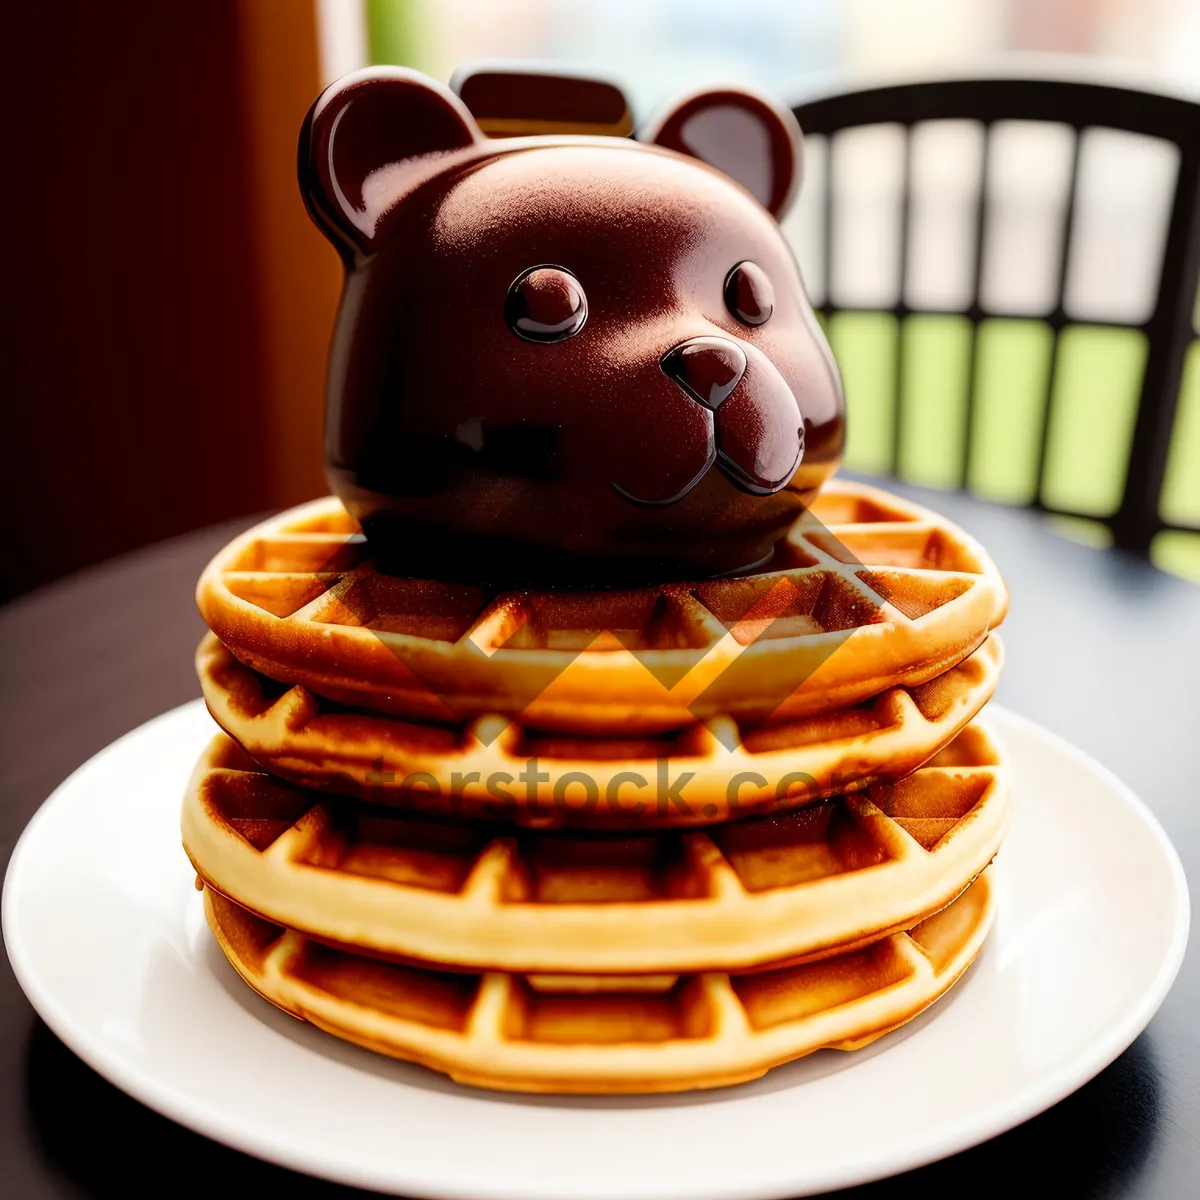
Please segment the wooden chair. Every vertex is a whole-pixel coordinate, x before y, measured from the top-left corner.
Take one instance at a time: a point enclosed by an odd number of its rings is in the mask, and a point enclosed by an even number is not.
[[[900,331],[912,315],[933,310],[911,307],[906,299],[913,138],[915,131],[928,121],[967,120],[982,128],[983,150],[974,224],[970,301],[950,311],[969,322],[970,340],[966,409],[953,486],[970,486],[968,464],[979,383],[976,356],[981,324],[999,316],[1036,318],[1052,330],[1052,346],[1036,452],[1037,480],[1027,503],[1062,516],[1103,521],[1115,545],[1145,557],[1164,532],[1200,557],[1200,512],[1192,510],[1198,489],[1187,483],[1188,513],[1161,509],[1169,453],[1172,473],[1200,476],[1200,395],[1187,399],[1187,446],[1172,448],[1185,362],[1198,338],[1194,316],[1200,270],[1200,105],[1181,98],[1112,86],[1038,78],[987,78],[905,84],[832,94],[795,104],[794,110],[807,137],[826,138],[830,162],[836,157],[840,136],[852,129],[877,125],[899,126],[904,139],[903,176],[900,185],[900,284],[894,304],[871,307],[894,317]],[[1144,322],[1102,321],[1074,316],[1064,304],[1064,290],[1071,267],[1072,226],[1078,211],[1077,185],[1083,136],[1092,129],[1113,129],[1171,142],[1178,150],[1178,171],[1170,205],[1156,301]],[[1055,380],[1065,330],[1080,325],[1133,329],[1145,337],[1145,362],[1119,501],[1112,511],[1074,512],[1046,494],[1047,432],[1054,418]],[[1056,297],[1049,311],[989,313],[981,296],[981,267],[991,211],[988,172],[994,134],[999,122],[1052,122],[1073,130],[1070,176],[1055,262]],[[815,201],[825,221],[822,240],[824,292],[816,307],[832,330],[850,305],[838,305],[832,248],[839,214],[830,170],[826,170]],[[893,369],[894,443],[889,471],[895,473],[906,408],[901,392],[902,370]],[[1200,353],[1192,352],[1191,386],[1200,393]],[[848,382],[853,423],[855,397]],[[897,358],[904,343],[902,334],[896,341]]]

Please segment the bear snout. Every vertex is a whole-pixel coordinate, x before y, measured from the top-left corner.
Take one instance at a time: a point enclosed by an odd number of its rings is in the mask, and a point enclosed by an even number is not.
[[[734,390],[745,373],[747,362],[745,353],[736,343],[721,337],[695,337],[669,350],[660,361],[663,371],[695,399],[715,412]]]
[[[660,361],[663,372],[715,416],[716,463],[739,488],[754,494],[769,495],[783,488],[793,476],[804,453],[804,428],[796,398],[783,378],[767,357],[750,347],[754,365],[746,376],[749,363],[746,350],[732,339],[708,336],[692,338],[670,349]]]

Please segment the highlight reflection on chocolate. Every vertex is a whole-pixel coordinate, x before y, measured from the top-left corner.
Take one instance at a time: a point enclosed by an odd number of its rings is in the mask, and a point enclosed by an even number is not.
[[[358,73],[327,89],[311,110],[300,139],[300,180],[310,212],[346,262],[346,285],[331,352],[327,418],[327,466],[332,485],[399,572],[507,583],[595,584],[724,574],[757,566],[841,459],[845,405],[838,373],[776,219],[790,200],[798,171],[799,131],[789,113],[747,93],[726,90],[690,97],[640,140],[569,134],[487,137],[455,94],[412,72],[391,68]],[[523,102],[544,126],[559,86],[563,112],[577,115],[612,92],[580,93],[577,80],[539,75],[535,87],[495,72],[476,90],[507,121],[520,121]]]

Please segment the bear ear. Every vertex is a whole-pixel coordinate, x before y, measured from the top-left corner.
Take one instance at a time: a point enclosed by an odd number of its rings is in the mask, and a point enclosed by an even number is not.
[[[380,218],[404,195],[442,168],[445,155],[471,148],[483,139],[471,115],[455,95],[429,78],[403,68],[374,67],[348,75],[327,88],[310,109],[301,131],[298,150],[298,181],[311,217],[340,250],[370,251]]]
[[[778,218],[788,207],[799,185],[802,163],[802,134],[793,113],[757,94],[734,88],[698,92],[677,103],[641,136],[643,140],[695,157],[735,179]]]

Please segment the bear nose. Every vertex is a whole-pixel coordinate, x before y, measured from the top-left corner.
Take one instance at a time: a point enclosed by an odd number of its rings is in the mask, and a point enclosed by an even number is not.
[[[660,361],[663,372],[708,409],[715,411],[725,401],[738,385],[746,370],[747,362],[745,354],[737,344],[725,338],[707,336],[693,338],[674,347],[665,354]]]

